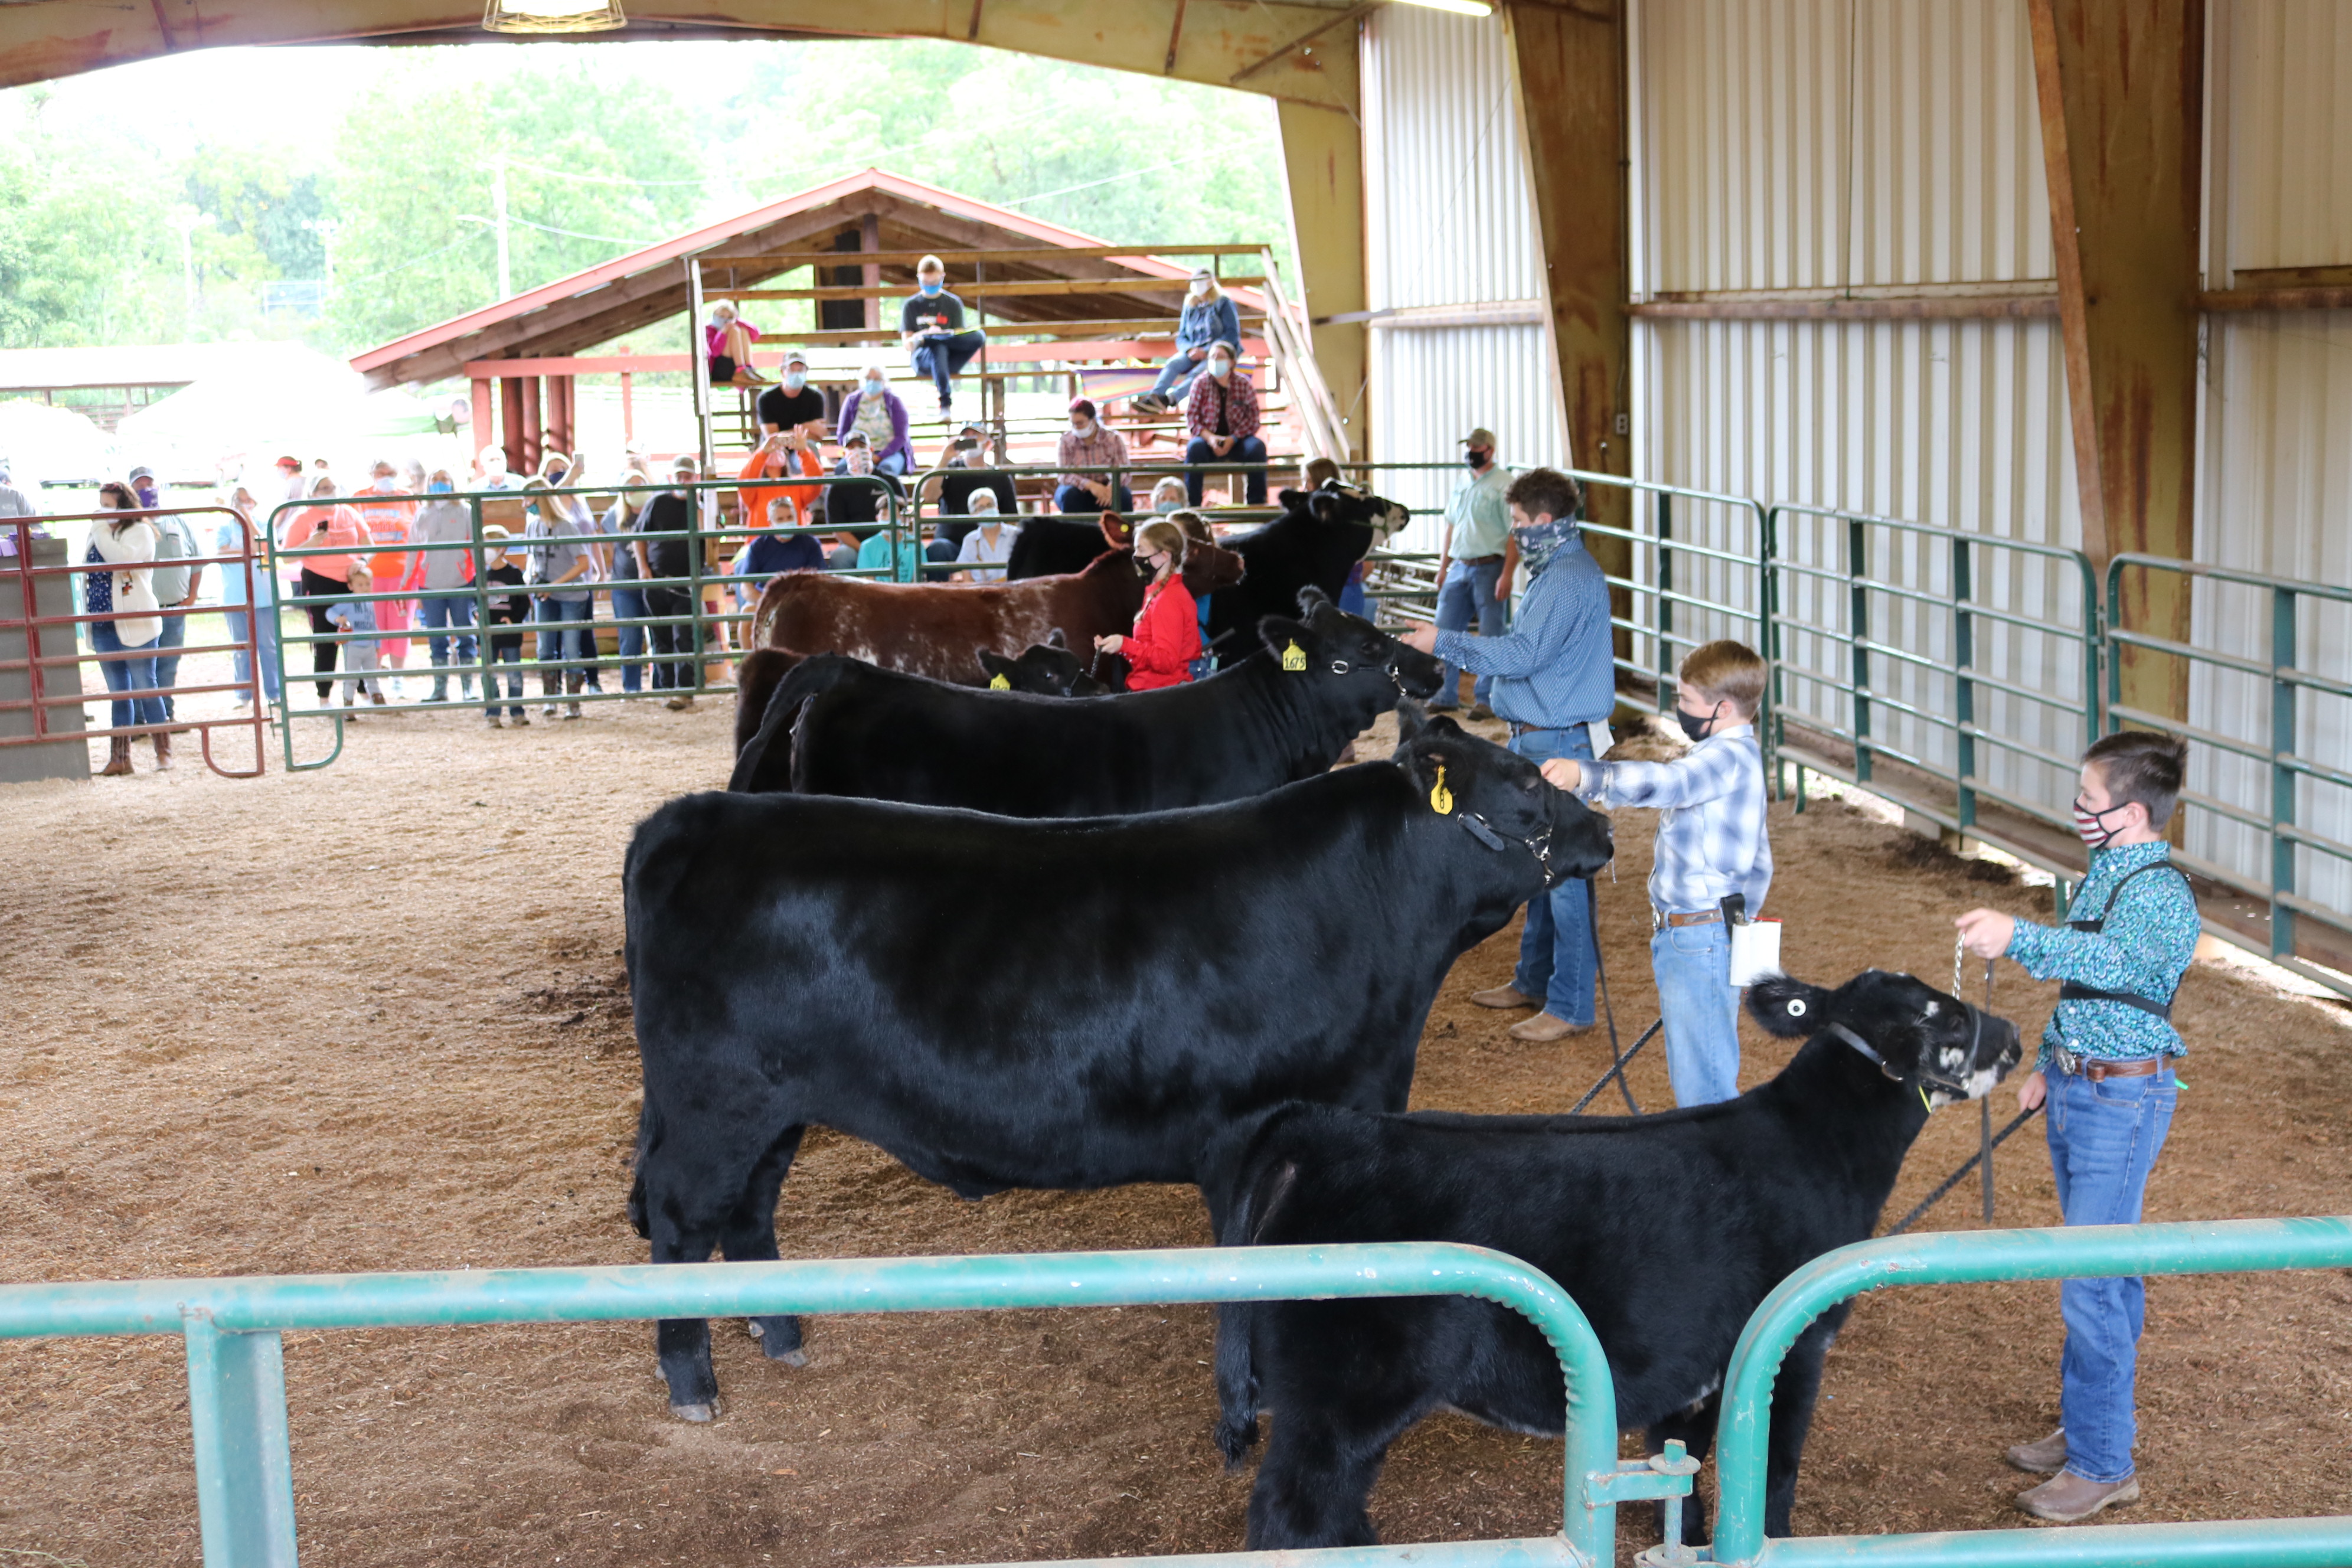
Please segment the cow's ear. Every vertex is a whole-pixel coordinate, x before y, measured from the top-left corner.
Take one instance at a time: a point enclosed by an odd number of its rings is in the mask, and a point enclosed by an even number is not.
[[[1294,512],[1301,510],[1306,498],[1305,494],[1295,489],[1286,488],[1279,490],[1276,495],[1276,501],[1286,512]]]
[[[1785,974],[1769,974],[1748,987],[1747,1004],[1751,1016],[1767,1033],[1784,1037],[1809,1037],[1826,1023],[1826,1010],[1833,994]]]
[[[1332,602],[1328,595],[1317,584],[1307,584],[1301,587],[1297,595],[1297,604],[1301,614],[1311,618],[1319,607],[1329,605]]]
[[[1262,644],[1281,661],[1293,647],[1303,651],[1311,647],[1314,640],[1307,626],[1301,622],[1282,616],[1270,615],[1259,618],[1258,630]]]
[[[992,679],[1008,675],[1016,666],[1016,661],[1007,658],[992,649],[982,647],[977,650],[978,660],[984,675]]]
[[[1132,526],[1116,513],[1106,511],[1100,515],[1099,528],[1111,549],[1124,549],[1133,544]]]
[[[1397,717],[1400,747],[1408,744],[1422,734],[1429,727],[1430,720],[1426,710],[1420,702],[1409,698],[1400,699],[1394,710]]]
[[[1056,626],[1050,630],[1045,640],[1045,646],[1059,649],[1066,649],[1067,644],[1063,628]]]

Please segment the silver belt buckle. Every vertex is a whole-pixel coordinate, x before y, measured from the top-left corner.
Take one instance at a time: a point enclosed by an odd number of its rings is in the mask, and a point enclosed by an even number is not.
[[[2053,1060],[2063,1072],[2070,1076],[2080,1076],[2084,1058],[2079,1055],[2063,1047],[2054,1047],[2053,1052]]]
[[[1652,918],[1652,927],[1654,934],[1667,928],[1667,913],[1653,905],[1650,910]]]

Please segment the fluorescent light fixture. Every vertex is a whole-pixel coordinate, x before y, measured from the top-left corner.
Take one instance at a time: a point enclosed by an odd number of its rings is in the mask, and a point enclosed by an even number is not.
[[[509,34],[558,35],[620,29],[626,25],[620,0],[487,0],[482,26],[487,31]]]
[[[1494,8],[1484,0],[1401,0],[1401,3],[1453,14],[1481,17],[1491,16]]]

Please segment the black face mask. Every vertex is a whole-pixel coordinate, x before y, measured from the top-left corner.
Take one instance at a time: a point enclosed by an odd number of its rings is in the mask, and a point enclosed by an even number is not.
[[[1682,730],[1689,740],[1696,742],[1705,738],[1708,729],[1716,718],[1712,710],[1706,715],[1696,715],[1677,708],[1675,715]]]
[[[1483,470],[1491,459],[1493,454],[1489,451],[1472,448],[1465,452],[1465,458],[1466,465],[1474,471]]]

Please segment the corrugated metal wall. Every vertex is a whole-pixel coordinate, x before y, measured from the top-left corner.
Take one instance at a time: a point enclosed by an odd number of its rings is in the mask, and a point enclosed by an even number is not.
[[[1362,48],[1369,305],[1373,310],[1533,300],[1540,296],[1542,272],[1523,142],[1512,98],[1501,19],[1465,17],[1407,5],[1381,7],[1367,20]],[[1505,461],[1517,467],[1562,462],[1561,416],[1541,325],[1391,328],[1374,325],[1371,334],[1372,450],[1381,460],[1453,463],[1458,438],[1478,425],[1496,431]],[[1439,512],[1456,479],[1450,471],[1382,477],[1380,488],[1417,512],[1402,547],[1435,549]]]
[[[2023,0],[1639,0],[1633,15],[1635,293],[2018,282],[2054,272]],[[1998,538],[2075,544],[2080,539],[2056,321],[1865,322],[1643,321],[1634,329],[1635,463],[1644,479],[1878,513]],[[1979,714],[1996,731],[2063,757],[2084,744],[2080,645],[2063,633],[1979,626],[1979,667],[2055,704],[1993,695]],[[1867,602],[1868,635],[1899,643],[1922,662],[1874,658],[1872,680],[1883,696],[1931,713],[1949,713],[1950,615],[1897,594],[1873,594]],[[2024,554],[1986,550],[1976,560],[1978,602],[2077,634],[2084,620],[2079,576]],[[1844,583],[1798,574],[1784,582],[1784,608],[1795,622],[1782,650],[1793,666],[1844,675],[1852,601]],[[1864,564],[1874,578],[1933,596],[1950,593],[1949,548],[1884,529],[1864,534]],[[1980,764],[1990,784],[2062,811],[2073,793],[2069,770],[1997,752]],[[1782,552],[1827,574],[1852,571],[1847,529],[1832,520],[1792,519],[1783,529]],[[1878,704],[1873,733],[1899,752],[1949,765],[1950,731]],[[1788,711],[1848,731],[1853,705],[1823,685],[1793,679]],[[1711,543],[1746,549],[1728,509],[1703,509],[1675,531],[1713,519]],[[1730,604],[1751,607],[1754,574],[1717,567],[1710,579]],[[1752,636],[1739,619],[1696,625],[1683,618],[1685,635]]]
[[[2352,311],[2213,315],[2209,321],[2197,557],[2202,561],[2307,582],[2352,584]],[[2238,287],[2240,269],[2352,266],[2352,5],[2336,0],[2221,0],[2214,7],[2209,74],[2208,287]],[[2203,584],[2192,603],[2192,634],[2200,645],[2265,660],[2271,656],[2272,605],[2261,591]],[[2268,681],[2208,669],[2192,681],[2190,722],[2261,745],[2268,741]],[[2340,677],[2352,668],[2352,612],[2304,597],[2298,617],[2297,663]],[[2189,813],[2187,847],[2261,882],[2271,874],[2264,837],[2208,812]],[[2192,787],[2265,816],[2271,800],[2268,768],[2200,747],[2192,752]],[[2352,701],[2305,695],[2296,715],[2303,753],[2352,766]],[[2352,792],[2307,782],[2298,790],[2297,821],[2340,842],[2352,840]],[[2301,891],[2338,910],[2352,910],[2352,867],[2305,849],[2296,870]]]

